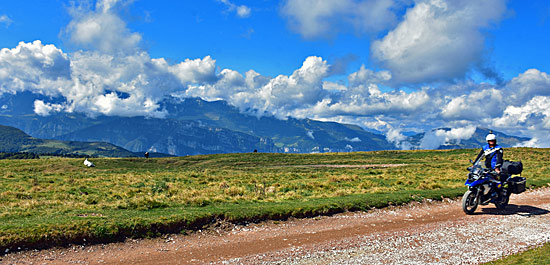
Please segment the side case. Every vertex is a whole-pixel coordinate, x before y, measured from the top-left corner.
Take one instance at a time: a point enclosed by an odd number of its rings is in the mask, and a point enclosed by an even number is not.
[[[514,177],[510,179],[509,180],[509,187],[511,192],[515,194],[519,194],[525,191],[526,189],[526,178],[522,177]]]

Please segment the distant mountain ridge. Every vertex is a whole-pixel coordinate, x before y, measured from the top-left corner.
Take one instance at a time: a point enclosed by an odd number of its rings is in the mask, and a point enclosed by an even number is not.
[[[13,112],[9,106],[0,112],[0,123],[16,127],[36,137],[76,141],[103,141],[118,145],[134,152],[153,151],[175,155],[184,155],[257,151],[264,152],[283,152],[298,153],[364,151],[396,149],[394,145],[388,142],[383,135],[368,132],[357,126],[330,122],[324,122],[307,119],[299,119],[289,118],[284,121],[271,116],[258,117],[241,113],[238,109],[222,101],[209,102],[196,98],[168,98],[160,105],[170,114],[164,119],[137,117],[111,117],[103,116],[91,118],[79,113],[59,113],[44,117],[20,110]],[[4,102],[17,102],[23,104],[20,100],[13,99],[14,95],[8,95],[11,99]],[[26,93],[25,98],[33,98]]]
[[[308,119],[289,118],[282,120],[269,115],[259,116],[245,113],[223,101],[208,102],[198,98],[183,98],[169,97],[160,103],[161,108],[169,114],[163,119],[136,117],[101,116],[93,118],[81,113],[56,113],[45,117],[35,114],[32,109],[34,98],[41,98],[26,91],[17,95],[3,94],[0,98],[0,124],[16,127],[37,138],[54,139],[69,141],[88,141],[107,142],[121,147],[133,152],[156,152],[174,155],[186,155],[258,151],[263,152],[282,152],[295,153],[393,150],[397,147],[388,141],[384,135],[365,130],[359,126],[332,122],[324,122]],[[476,148],[481,145],[488,130],[478,128],[471,139],[445,143],[434,149],[467,148]],[[503,135],[498,142],[509,147],[529,139]],[[410,134],[406,140],[411,144],[413,149],[418,148],[425,134]],[[50,98],[47,102],[57,102]],[[441,130],[451,130],[446,127]]]
[[[383,135],[367,132],[358,126],[333,122],[324,122],[308,119],[301,119],[289,118],[283,120],[270,116],[264,116],[258,117],[244,114],[236,108],[222,101],[207,102],[197,98],[180,99],[172,98],[165,101],[166,110],[170,113],[169,119],[192,120],[201,122],[209,126],[225,128],[235,131],[271,139],[277,148],[281,148],[283,152],[303,152],[328,151],[339,152],[352,150],[363,151],[393,149],[396,147],[387,141]]]
[[[89,139],[109,142],[123,147],[133,151],[143,150],[166,153],[176,155],[205,154],[237,152],[250,152],[256,149],[265,152],[275,152],[279,151],[273,144],[270,139],[258,137],[222,128],[207,127],[193,121],[184,121],[168,119],[149,119],[141,117],[123,118],[93,126],[64,135],[59,136],[56,138],[67,140],[78,140]]]
[[[16,152],[22,152],[38,154],[56,154],[65,155],[72,154],[108,157],[131,157],[136,156],[136,154],[112,144],[103,142],[79,142],[71,141],[47,140],[35,138],[18,129],[13,127],[0,125],[0,152],[5,152],[9,153]]]

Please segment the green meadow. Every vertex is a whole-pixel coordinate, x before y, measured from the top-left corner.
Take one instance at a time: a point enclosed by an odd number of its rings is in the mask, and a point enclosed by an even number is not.
[[[518,264],[541,265],[550,265],[550,243],[546,243],[546,244],[530,250],[520,253],[505,257],[502,259],[491,262],[485,263],[487,265],[509,265]]]
[[[477,149],[432,151],[389,151],[317,154],[279,154],[263,153],[229,154],[147,159],[139,158],[103,158],[91,159],[97,167],[87,168],[82,164],[83,159],[56,158],[25,160],[0,160],[0,250],[19,248],[41,248],[71,244],[118,241],[130,237],[152,237],[167,233],[183,233],[208,226],[219,220],[241,223],[331,214],[345,211],[364,210],[426,199],[456,198],[466,190],[464,183],[469,159],[476,158]],[[550,149],[510,148],[505,151],[505,159],[523,161],[529,188],[545,186],[550,183],[549,165]],[[399,165],[388,167],[374,166],[366,168],[354,167],[322,167],[318,165],[388,165]]]

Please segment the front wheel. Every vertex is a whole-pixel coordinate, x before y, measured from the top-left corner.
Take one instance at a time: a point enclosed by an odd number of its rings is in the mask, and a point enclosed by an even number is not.
[[[474,212],[477,208],[479,201],[477,197],[477,192],[470,190],[468,190],[463,196],[462,201],[462,205],[463,211],[467,214],[473,214]]]

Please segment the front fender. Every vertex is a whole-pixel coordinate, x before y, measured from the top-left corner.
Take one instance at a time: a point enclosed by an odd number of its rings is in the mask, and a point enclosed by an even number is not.
[[[474,181],[470,180],[471,179],[466,180],[465,185],[470,187],[474,187],[482,184],[486,182],[487,179],[485,178],[481,178],[479,179]]]

